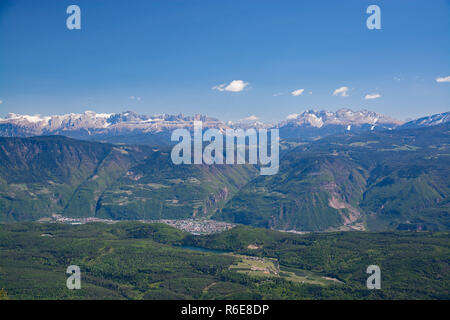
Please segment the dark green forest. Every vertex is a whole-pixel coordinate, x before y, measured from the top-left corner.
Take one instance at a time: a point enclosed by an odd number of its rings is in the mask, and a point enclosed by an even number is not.
[[[56,223],[28,223],[0,224],[0,287],[3,297],[14,299],[449,299],[450,263],[449,232],[417,232],[403,231],[374,233],[362,232],[344,232],[295,234],[243,226],[238,226],[224,233],[201,236],[195,236],[162,224],[144,224],[136,222],[123,222],[114,224],[95,223],[75,226]],[[281,272],[276,275],[262,275],[240,272],[234,266],[244,259],[277,262]],[[373,264],[381,268],[381,290],[367,290],[366,285],[366,267]],[[66,268],[70,265],[78,265],[81,270],[81,290],[68,290],[66,286]],[[184,246],[194,246],[213,249],[220,249],[228,253],[198,252]]]

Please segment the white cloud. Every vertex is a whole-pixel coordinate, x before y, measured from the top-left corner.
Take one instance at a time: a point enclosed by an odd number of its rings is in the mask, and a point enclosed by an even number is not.
[[[276,93],[272,95],[275,97],[280,96],[284,94],[282,93]]]
[[[0,104],[4,103],[2,102],[4,101],[0,100]]]
[[[251,116],[241,119],[241,121],[254,121],[259,120],[259,117],[255,116],[256,115],[251,115]]]
[[[141,97],[132,96],[128,97],[132,100],[134,100],[141,101]]]
[[[300,115],[298,114],[293,113],[293,114],[288,115],[286,118],[286,119],[291,120],[291,119],[295,119]]]
[[[348,92],[349,88],[345,86],[343,86],[339,88],[334,91],[332,95],[335,96],[339,95],[343,97],[347,97],[348,96]]]
[[[381,97],[381,94],[375,93],[373,94],[366,94],[365,99],[367,100],[376,99]]]
[[[450,76],[445,76],[447,77],[440,77],[436,78],[436,82],[441,83],[446,82],[450,82]]]
[[[305,89],[298,89],[293,91],[290,93],[294,96],[299,96],[303,94],[301,93],[303,93]]]
[[[245,82],[242,80],[233,80],[227,85],[226,83],[224,84],[217,85],[212,88],[214,90],[223,91],[236,92],[240,92],[244,90],[245,88],[249,83]]]

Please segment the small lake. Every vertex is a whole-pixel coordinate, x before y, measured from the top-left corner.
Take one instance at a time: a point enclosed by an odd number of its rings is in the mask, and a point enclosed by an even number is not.
[[[194,251],[206,252],[208,253],[223,254],[231,252],[229,251],[225,251],[213,249],[204,248],[200,247],[183,245],[181,246],[177,246],[180,248],[186,249]]]

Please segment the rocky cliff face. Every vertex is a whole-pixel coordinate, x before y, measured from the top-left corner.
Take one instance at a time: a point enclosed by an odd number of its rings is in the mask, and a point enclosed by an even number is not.
[[[85,132],[89,135],[107,134],[116,135],[127,133],[139,133],[151,132],[155,133],[178,128],[191,128],[195,120],[204,122],[204,127],[226,128],[226,126],[219,120],[201,115],[190,116],[176,115],[159,115],[153,116],[139,115],[131,111],[114,114],[98,113],[91,111],[87,111],[82,114],[77,114],[73,113],[64,115],[42,116],[18,115],[10,112],[5,119],[0,119],[0,136],[26,136],[50,134],[65,134],[69,135],[78,132]]]

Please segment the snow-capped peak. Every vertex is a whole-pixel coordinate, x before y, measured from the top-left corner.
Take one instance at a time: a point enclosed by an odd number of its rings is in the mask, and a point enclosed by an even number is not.
[[[450,122],[450,112],[447,112],[443,113],[435,114],[433,115],[424,117],[414,120],[407,122],[401,127],[408,128],[421,127],[437,125],[445,123]]]
[[[342,125],[346,126],[351,125],[357,125],[368,124],[373,125],[390,123],[388,124],[400,125],[401,122],[392,118],[371,111],[365,110],[354,111],[348,108],[344,108],[336,111],[337,112],[308,110],[300,114],[292,114],[287,117],[287,120],[279,125],[311,125],[309,126],[320,128],[325,125]]]

